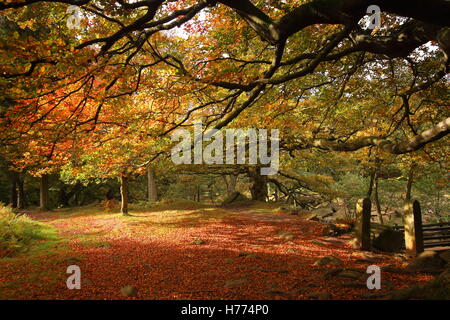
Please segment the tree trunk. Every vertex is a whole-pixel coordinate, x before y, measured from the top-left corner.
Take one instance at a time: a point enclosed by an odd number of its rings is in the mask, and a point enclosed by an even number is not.
[[[18,176],[17,172],[11,171],[10,174],[10,179],[11,183],[10,188],[10,204],[12,208],[17,208],[18,202],[17,196]]]
[[[24,177],[19,175],[18,182],[18,190],[17,201],[17,205],[19,209],[25,209],[26,207],[26,199],[24,187]]]
[[[226,185],[227,195],[230,196],[236,191],[236,187],[238,175],[231,174],[233,175],[224,175],[223,178],[225,185]]]
[[[148,167],[147,171],[148,181],[148,201],[151,202],[156,202],[158,199],[156,183],[155,176],[154,168]]]
[[[128,177],[126,174],[122,174],[120,177],[121,187],[120,185],[121,203],[121,212],[124,216],[128,216]]]
[[[59,195],[59,204],[63,207],[69,207],[69,196],[66,191],[66,187],[64,185],[60,188]]]
[[[228,191],[227,189],[228,195],[229,195],[233,194],[236,190],[237,180],[238,176],[236,175],[229,175],[230,178],[228,186]]]
[[[40,209],[43,210],[49,210],[49,177],[47,174],[43,174],[40,180]]]
[[[256,167],[257,168],[249,168],[248,172],[249,176],[253,183],[250,189],[252,197],[252,200],[257,200],[265,202],[267,197],[267,176],[264,176],[260,174],[260,168]]]
[[[200,202],[200,186],[197,186],[197,202]]]
[[[407,185],[406,189],[406,193],[405,197],[406,201],[408,201],[412,199],[412,189],[414,174],[414,164],[411,164],[411,165],[408,177]]]
[[[373,191],[373,187],[375,179],[376,172],[377,171],[373,169],[371,172],[370,176],[369,189],[368,187],[367,197],[370,198],[371,198]]]
[[[379,187],[379,182],[378,173],[375,178],[375,191],[374,195],[377,213],[381,224],[384,224],[383,218],[382,216],[381,207],[379,199],[379,195],[378,190],[379,190],[378,185]]]

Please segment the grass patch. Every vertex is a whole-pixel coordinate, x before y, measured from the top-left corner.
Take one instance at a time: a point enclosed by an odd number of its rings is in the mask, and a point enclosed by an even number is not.
[[[53,250],[63,245],[63,241],[58,238],[57,230],[53,227],[44,223],[36,221],[24,215],[18,216],[8,207],[0,206],[0,258],[5,257],[12,257],[22,252],[27,252],[29,255],[34,256],[39,255],[43,253],[47,254]]]
[[[144,226],[149,228],[149,232],[155,232],[161,234],[166,234],[175,229],[182,228],[193,228],[198,226],[201,224],[209,223],[222,220],[227,217],[231,216],[230,212],[219,208],[205,208],[191,211],[171,210],[152,212],[147,212],[143,215],[135,215],[131,217],[127,217],[122,220],[129,226]]]

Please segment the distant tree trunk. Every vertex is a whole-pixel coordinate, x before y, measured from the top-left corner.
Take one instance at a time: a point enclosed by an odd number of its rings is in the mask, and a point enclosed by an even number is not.
[[[373,187],[375,179],[376,171],[374,170],[372,170],[370,176],[369,189],[368,187],[367,197],[370,199],[372,195],[373,191]]]
[[[19,175],[18,182],[18,190],[17,201],[17,205],[19,209],[25,209],[27,204],[26,203],[26,199],[24,187],[24,179],[23,175],[21,178]]]
[[[252,197],[252,200],[266,201],[267,195],[268,194],[267,187],[267,176],[264,176],[260,174],[260,168],[256,167],[257,168],[249,168],[248,173],[253,183],[250,189]]]
[[[200,196],[201,191],[200,186],[197,186],[197,202],[200,202],[200,198],[201,194]]]
[[[154,168],[148,167],[147,171],[148,181],[148,201],[150,202],[154,202],[158,200],[157,190],[155,176]]]
[[[377,213],[381,224],[384,224],[383,218],[382,216],[381,207],[379,199],[379,194],[378,192],[379,188],[378,189],[379,183],[379,179],[378,174],[376,174],[375,181],[375,191],[374,195]]]
[[[106,194],[106,198],[107,200],[111,200],[114,199],[114,191],[110,188],[109,188]]]
[[[237,180],[238,176],[233,174],[233,175],[228,176],[230,177],[228,188],[228,195],[230,195],[237,191],[236,190]]]
[[[121,184],[120,188],[121,200],[121,212],[124,216],[128,216],[128,176],[125,174],[121,174],[120,179]]]
[[[49,210],[49,176],[46,174],[42,175],[42,176],[40,180],[40,209],[43,210]]]
[[[233,174],[231,175],[224,175],[223,178],[224,181],[226,186],[227,194],[229,196],[233,194],[236,190],[237,180],[238,176]]]
[[[68,207],[69,205],[69,196],[66,191],[66,187],[64,185],[60,188],[59,193],[59,204],[63,207]]]
[[[407,184],[406,191],[405,200],[408,201],[412,199],[412,188],[414,177],[414,171],[415,167],[414,164],[411,164],[410,170],[409,172]]]
[[[17,196],[18,176],[17,172],[13,171],[11,171],[10,174],[10,183],[11,181],[10,188],[10,204],[12,208],[17,208],[18,203],[17,200]]]

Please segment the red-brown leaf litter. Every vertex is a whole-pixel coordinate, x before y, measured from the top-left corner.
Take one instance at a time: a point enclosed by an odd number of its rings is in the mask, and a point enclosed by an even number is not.
[[[334,268],[366,270],[371,263],[364,260],[361,252],[352,248],[349,243],[350,235],[331,238],[322,235],[325,224],[281,213],[261,213],[247,209],[222,209],[209,211],[205,209],[132,213],[133,217],[123,217],[119,214],[103,213],[81,214],[45,213],[29,213],[33,218],[49,224],[57,228],[59,236],[68,242],[57,242],[48,251],[36,256],[22,254],[13,258],[0,260],[0,297],[7,299],[309,299],[310,293],[327,291],[332,299],[366,299],[375,291],[356,285],[344,285],[350,281],[336,277],[325,277]],[[382,272],[382,292],[405,287],[432,279],[427,275]],[[371,257],[377,261],[378,266],[390,265],[402,268],[408,259],[400,255],[372,253]],[[69,290],[66,285],[67,276],[66,270],[69,265],[78,265],[81,270],[81,290]],[[314,262],[324,256],[333,256],[344,261],[341,265],[313,266]],[[137,288],[137,295],[130,297],[122,295],[121,290],[125,285]]]

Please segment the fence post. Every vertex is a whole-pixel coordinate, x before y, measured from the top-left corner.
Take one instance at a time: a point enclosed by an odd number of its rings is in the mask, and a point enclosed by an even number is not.
[[[356,206],[356,224],[355,228],[356,234],[356,244],[359,249],[367,251],[370,251],[371,247],[371,202],[369,198],[365,198],[363,199],[359,199]]]
[[[406,201],[404,207],[404,224],[405,246],[407,253],[411,255],[417,255],[424,251],[424,246],[422,224],[422,219],[421,210],[419,202],[417,200],[413,201]]]

